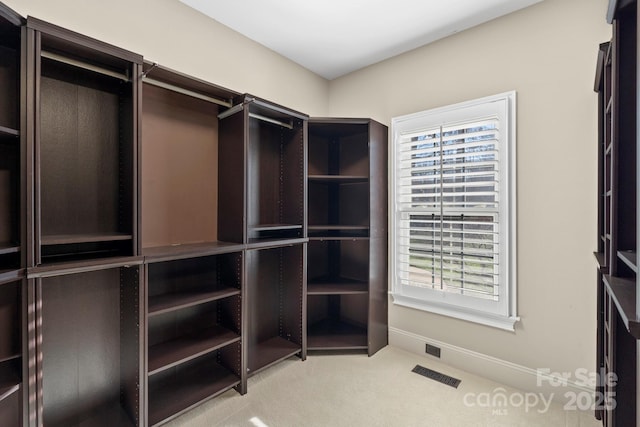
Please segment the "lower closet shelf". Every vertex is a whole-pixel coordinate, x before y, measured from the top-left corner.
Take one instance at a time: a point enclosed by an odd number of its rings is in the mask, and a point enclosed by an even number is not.
[[[155,345],[149,348],[149,376],[156,373],[205,354],[232,343],[240,340],[240,336],[234,332],[220,326],[215,326],[199,333],[190,335],[166,342]]]
[[[254,360],[250,364],[249,375],[253,375],[260,371],[269,367],[279,361],[294,355],[301,351],[301,347],[300,345],[280,337],[273,337],[257,344],[254,350],[255,351]]]
[[[363,349],[367,349],[367,332],[366,328],[343,321],[330,319],[324,319],[309,326],[308,331],[307,342],[309,350],[334,350]]]
[[[203,402],[240,384],[240,377],[213,360],[209,359],[205,361],[197,361],[175,375],[171,375],[156,381],[149,380],[149,425],[156,425],[170,420]]]
[[[131,419],[118,402],[94,409],[83,418],[75,424],[71,425],[64,422],[56,425],[62,427],[110,427],[114,426],[123,427],[135,427],[135,423]]]

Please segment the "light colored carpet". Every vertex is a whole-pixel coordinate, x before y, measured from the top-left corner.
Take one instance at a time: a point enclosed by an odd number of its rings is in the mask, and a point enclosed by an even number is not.
[[[232,389],[165,425],[173,427],[183,426],[196,427],[231,426],[265,427],[325,427],[391,426],[496,427],[536,426],[555,427],[594,427],[599,425],[591,412],[565,411],[559,403],[551,403],[547,410],[542,402],[527,410],[524,404],[519,405],[522,392],[448,366],[426,357],[422,357],[393,347],[386,347],[371,358],[361,354],[336,355],[312,354],[303,362],[295,356],[249,379],[247,395],[241,396]],[[460,386],[456,389],[411,372],[416,363],[462,380]],[[485,398],[504,393],[515,404],[499,407],[491,407]]]

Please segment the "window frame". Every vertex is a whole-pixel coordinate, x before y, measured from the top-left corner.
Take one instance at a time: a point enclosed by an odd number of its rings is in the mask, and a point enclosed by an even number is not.
[[[515,324],[519,319],[517,315],[517,281],[516,198],[516,91],[510,91],[499,94],[392,118],[392,143],[390,147],[391,170],[391,223],[393,232],[391,234],[391,296],[394,304],[443,315],[511,331],[515,331]],[[400,215],[398,191],[399,139],[402,135],[418,132],[440,126],[445,127],[452,124],[468,122],[497,115],[500,125],[500,136],[498,141],[500,186],[498,192],[500,199],[498,211],[499,219],[499,295],[503,296],[496,302],[475,297],[402,284],[399,269],[400,259],[399,248],[400,234],[398,230],[400,222]]]

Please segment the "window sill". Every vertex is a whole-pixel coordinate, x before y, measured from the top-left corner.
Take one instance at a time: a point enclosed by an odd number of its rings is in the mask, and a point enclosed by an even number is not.
[[[435,303],[392,293],[393,304],[432,313],[446,316],[475,323],[508,331],[515,331],[515,323],[521,319],[516,316],[502,316],[459,307]]]

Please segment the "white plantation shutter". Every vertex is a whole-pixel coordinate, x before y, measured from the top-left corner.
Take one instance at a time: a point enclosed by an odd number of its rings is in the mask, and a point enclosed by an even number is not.
[[[511,158],[514,151],[510,146],[514,135],[512,119],[515,94],[511,93],[394,119],[394,192],[395,206],[394,265],[395,277],[393,289],[394,301],[438,312],[511,329],[515,320],[515,265],[510,265],[515,256],[515,245],[511,245],[514,201],[515,175]]]

